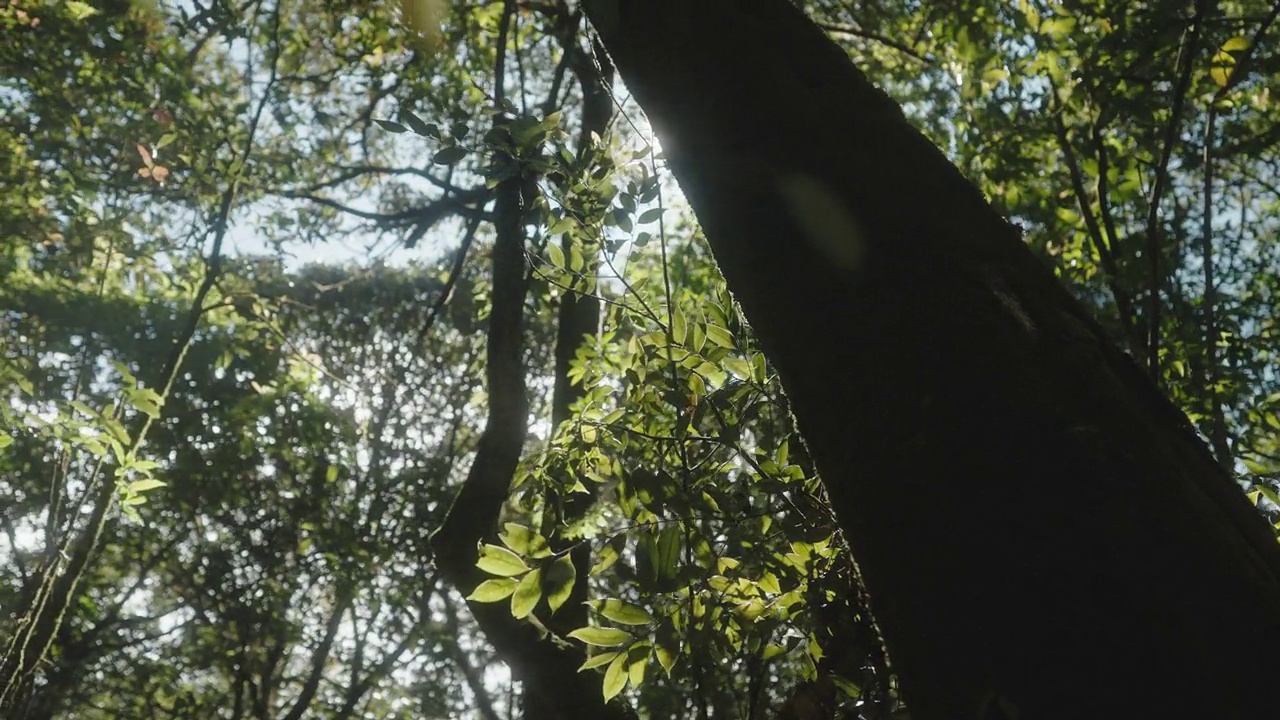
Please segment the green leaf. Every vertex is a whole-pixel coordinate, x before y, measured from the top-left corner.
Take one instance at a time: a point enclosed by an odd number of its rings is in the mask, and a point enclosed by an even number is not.
[[[0,449],[5,448],[11,445],[14,441],[11,435],[5,434],[0,434]]]
[[[166,486],[168,483],[152,478],[148,478],[133,482],[128,485],[128,491],[131,493],[139,493]]]
[[[570,556],[566,554],[548,566],[544,582],[544,592],[547,597],[548,604],[553,614],[557,611],[571,595],[576,581],[576,569]]]
[[[437,126],[427,123],[410,111],[403,110],[400,114],[403,121],[414,133],[423,136],[435,138],[439,138],[439,130]]]
[[[449,147],[444,148],[435,153],[432,159],[433,164],[450,165],[455,164],[467,155],[469,151],[463,147],[454,145]]]
[[[728,348],[733,348],[734,346],[732,335],[728,330],[714,324],[708,323],[705,328],[706,337],[713,343],[721,347]]]
[[[1256,489],[1273,504],[1280,505],[1280,496],[1273,490],[1269,487],[1264,485],[1257,485]]]
[[[156,391],[149,388],[134,388],[125,391],[126,400],[132,407],[154,419],[159,417],[161,408],[165,401]]]
[[[592,626],[578,629],[568,633],[569,637],[579,640],[585,644],[602,647],[617,647],[632,640],[632,636],[627,632],[614,628],[608,628]]]
[[[607,652],[591,656],[580,666],[579,671],[596,668],[610,663],[623,653],[617,650],[613,652]]]
[[[769,593],[777,594],[781,593],[781,588],[780,583],[776,575],[771,572],[766,572],[760,579],[758,583],[759,587]]]
[[[1211,69],[1210,73],[1213,80],[1216,84],[1222,87],[1227,86],[1235,66],[1236,60],[1230,53],[1219,51],[1213,57],[1211,61]]]
[[[69,402],[69,406],[88,417],[96,419],[99,417],[99,413],[85,403],[73,400]]]
[[[98,10],[91,5],[80,0],[68,0],[65,4],[66,9],[72,18],[77,21],[82,21],[98,13]]]
[[[616,623],[628,625],[644,625],[649,623],[652,619],[650,614],[645,608],[617,599],[610,598],[603,601],[599,608],[599,612],[606,618]]]
[[[394,121],[379,119],[375,119],[374,122],[384,130],[398,134],[408,132],[408,128],[406,126]]]
[[[684,345],[687,332],[687,324],[685,316],[679,307],[674,307],[671,312],[671,334],[673,341],[676,345]]]
[[[1246,50],[1250,47],[1250,41],[1246,38],[1241,36],[1237,36],[1227,40],[1220,49],[1225,52],[1234,52]]]
[[[605,571],[620,559],[620,550],[612,541],[603,547],[597,554],[597,563],[590,569],[589,574],[596,575]]]
[[[485,581],[478,585],[466,599],[484,603],[501,601],[511,595],[516,589],[517,581],[511,578],[499,578]]]
[[[745,359],[734,357],[726,357],[721,362],[722,366],[734,375],[743,380],[750,380],[752,376],[752,371],[750,363]]]
[[[774,643],[769,643],[765,648],[761,656],[762,660],[769,660],[775,657],[785,654],[788,650],[784,646]]]
[[[339,468],[335,465],[329,465],[326,469],[326,483],[334,483],[338,478],[339,472]]]
[[[528,616],[536,606],[541,597],[541,569],[534,569],[523,577],[516,587],[511,597],[511,609],[513,617],[517,619],[522,619]]]
[[[577,222],[573,217],[567,215],[558,218],[547,228],[547,236],[559,235],[573,230],[576,226]]]
[[[548,243],[547,250],[550,264],[555,267],[561,269],[566,269],[566,260],[562,249],[557,245],[553,243]]]
[[[678,567],[682,535],[682,530],[678,524],[668,524],[662,531],[658,539],[656,560],[655,564],[658,577],[670,579],[675,577]]]
[[[610,700],[621,692],[624,688],[628,679],[626,653],[620,653],[610,663],[605,673],[603,683],[603,695],[606,702]]]
[[[857,700],[862,694],[862,690],[858,685],[831,673],[830,679],[840,691],[844,693],[847,698]],[[1006,714],[1005,717],[1016,717],[1016,714]]]
[[[625,208],[619,207],[613,210],[611,218],[614,224],[625,232],[631,232],[633,228],[631,215]]]
[[[477,567],[493,575],[506,576],[514,576],[526,572],[529,568],[519,556],[505,548],[490,544],[485,544],[482,548],[477,563]]]
[[[499,537],[502,543],[519,555],[534,558],[550,557],[552,553],[544,536],[518,523],[507,523]]]
[[[643,224],[655,222],[662,218],[664,211],[662,208],[654,208],[647,210],[640,215],[637,221],[639,224]]]
[[[702,376],[696,373],[691,373],[688,379],[688,385],[694,398],[701,397],[705,397],[707,393],[706,383]]]
[[[652,582],[657,580],[659,576],[656,533],[646,528],[640,532],[635,549],[635,562],[640,580]],[[642,583],[642,589],[647,591],[652,588],[645,588]]]
[[[657,644],[654,649],[655,655],[659,663],[663,668],[669,677],[675,664],[676,653],[671,649],[661,644]]]
[[[638,689],[643,682],[646,667],[648,662],[649,656],[647,649],[638,649],[634,648],[629,654],[627,673],[632,689]]]
[[[751,599],[740,603],[734,608],[734,612],[739,618],[749,621],[755,621],[762,615],[767,608],[762,600],[758,598],[751,598]]]

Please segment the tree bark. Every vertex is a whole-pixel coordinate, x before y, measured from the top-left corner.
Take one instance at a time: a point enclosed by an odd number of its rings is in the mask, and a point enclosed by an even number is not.
[[[736,298],[778,372],[863,574],[907,703],[915,720],[970,718],[1275,717],[1280,703],[1269,692],[1280,671],[1280,554],[1274,536],[1178,412],[1025,247],[1016,231],[799,10],[782,0],[585,0],[588,12],[628,87],[648,115]]]

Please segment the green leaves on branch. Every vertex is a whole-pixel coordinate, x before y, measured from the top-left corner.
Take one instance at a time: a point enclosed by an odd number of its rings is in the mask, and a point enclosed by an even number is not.
[[[602,693],[606,702],[617,696],[630,684],[633,689],[638,689],[643,682],[650,657],[651,642],[640,640],[631,643],[626,649],[599,653],[588,658],[578,670],[580,671],[606,666],[602,684]],[[584,632],[595,628],[584,628]]]
[[[527,560],[544,560],[554,557],[545,537],[527,527],[514,523],[507,523],[499,538],[506,547],[490,544],[481,545],[477,568],[501,577],[481,582],[466,599],[478,602],[498,602],[510,596],[512,615],[519,620],[530,615],[544,596],[552,613],[556,612],[572,595],[577,573],[571,557],[566,554],[533,568]]]

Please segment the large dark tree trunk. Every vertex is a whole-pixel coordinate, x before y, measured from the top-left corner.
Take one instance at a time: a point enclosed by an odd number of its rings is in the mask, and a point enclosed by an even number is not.
[[[586,0],[590,15],[623,78],[653,123],[675,176],[690,199],[731,288],[780,374],[843,527],[862,568],[891,659],[916,720],[971,718],[1280,717],[1273,687],[1280,674],[1280,554],[1273,536],[1176,410],[1116,348],[982,197],[813,24],[784,0]]]

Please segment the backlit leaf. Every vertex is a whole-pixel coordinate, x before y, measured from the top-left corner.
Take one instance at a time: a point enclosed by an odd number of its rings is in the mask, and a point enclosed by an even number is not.
[[[477,567],[493,575],[506,576],[512,576],[521,574],[529,569],[520,557],[506,548],[486,543],[481,550],[480,556],[477,562]]]
[[[682,529],[678,524],[670,524],[663,528],[657,543],[657,552],[655,564],[658,578],[674,578],[679,564],[679,555],[681,547]]]
[[[663,668],[669,677],[674,666],[676,653],[667,647],[660,644],[655,647],[655,655],[659,663]]]
[[[570,556],[564,555],[548,566],[544,581],[544,592],[547,597],[548,605],[553,613],[560,608],[572,593],[576,579],[576,569]]]
[[[510,596],[516,590],[517,582],[514,578],[499,578],[483,581],[466,599],[480,602],[498,602]]]
[[[632,636],[627,632],[614,628],[592,627],[585,627],[568,633],[569,637],[579,640],[589,645],[604,647],[617,647],[632,640]]]
[[[134,493],[138,493],[166,486],[165,482],[152,478],[147,478],[130,483],[128,487],[129,492]]]
[[[535,558],[548,557],[552,554],[545,537],[535,531],[516,523],[507,523],[499,537],[500,541],[514,552],[523,556]]]
[[[513,617],[517,619],[522,619],[528,616],[536,606],[541,597],[541,569],[534,569],[523,577],[517,585],[511,597],[511,609]]]
[[[629,658],[628,662],[627,673],[632,689],[638,689],[643,682],[645,671],[649,657],[647,650],[642,649],[638,651],[634,650],[628,654]]]
[[[599,611],[605,618],[617,623],[629,625],[643,625],[649,623],[652,619],[649,613],[645,608],[617,599],[607,599],[600,604]]]
[[[620,653],[610,663],[605,673],[603,683],[603,695],[606,702],[610,700],[621,692],[624,688],[628,679],[626,653]]]
[[[623,653],[614,651],[594,655],[590,657],[580,666],[579,671],[599,667],[610,663]]]
[[[1219,86],[1225,87],[1229,81],[1236,62],[1234,58],[1230,53],[1220,51],[1213,56],[1211,63],[1211,69],[1210,73],[1213,80]]]

